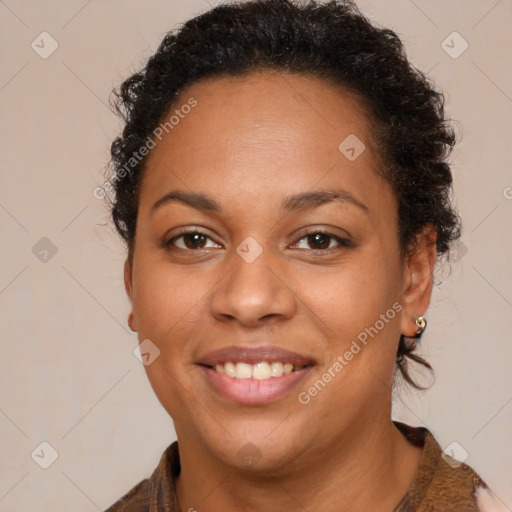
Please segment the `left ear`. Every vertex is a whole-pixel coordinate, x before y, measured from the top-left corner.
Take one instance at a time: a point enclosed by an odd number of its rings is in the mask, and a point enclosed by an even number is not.
[[[414,337],[417,330],[415,323],[415,316],[420,316],[424,315],[429,305],[431,297],[433,285],[433,276],[436,259],[436,246],[437,232],[435,227],[431,224],[427,224],[417,236],[409,252],[405,257],[405,261],[403,271],[403,290],[402,299],[403,313],[401,321],[401,333],[408,337]]]

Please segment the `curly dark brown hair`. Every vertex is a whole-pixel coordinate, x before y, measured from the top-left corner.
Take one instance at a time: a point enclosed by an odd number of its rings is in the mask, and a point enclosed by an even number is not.
[[[219,76],[242,76],[254,71],[267,69],[312,75],[329,81],[356,95],[372,120],[373,138],[377,143],[384,177],[392,187],[398,201],[398,238],[402,256],[413,250],[416,237],[427,224],[437,229],[436,249],[438,257],[448,253],[450,244],[460,236],[460,219],[451,204],[452,175],[447,159],[455,143],[455,134],[444,114],[444,97],[426,76],[409,62],[400,38],[391,30],[375,26],[362,14],[351,0],[332,0],[326,3],[310,0],[301,3],[288,0],[251,0],[220,5],[186,22],[179,28],[168,33],[142,70],[132,75],[113,91],[113,107],[125,124],[121,135],[112,142],[108,181],[103,192],[114,191],[114,200],[105,193],[116,229],[126,243],[129,259],[133,257],[139,190],[147,152],[147,142],[185,87],[204,78]],[[425,390],[410,378],[407,363],[409,359],[433,371],[428,362],[414,352],[417,342],[401,335],[396,362],[397,372],[413,387]]]

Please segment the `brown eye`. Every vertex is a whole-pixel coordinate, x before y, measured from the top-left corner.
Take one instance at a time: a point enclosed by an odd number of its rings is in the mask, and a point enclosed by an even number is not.
[[[194,231],[192,232],[185,232],[175,236],[169,240],[164,244],[166,248],[177,248],[185,250],[198,250],[206,248],[207,241],[212,239],[205,234],[198,231]]]
[[[318,249],[325,249],[329,248],[330,242],[330,238],[329,236],[324,234],[325,233],[317,233],[315,234],[309,235],[307,236],[308,242],[313,248]]]
[[[333,234],[317,230],[306,234],[306,235],[299,240],[297,244],[300,249],[307,249],[316,250],[324,252],[328,252],[345,247],[352,247],[353,245],[350,240],[342,238]],[[306,247],[299,247],[302,241]]]
[[[199,233],[189,233],[184,235],[183,236],[183,240],[186,247],[190,249],[203,248],[204,246],[206,237]]]

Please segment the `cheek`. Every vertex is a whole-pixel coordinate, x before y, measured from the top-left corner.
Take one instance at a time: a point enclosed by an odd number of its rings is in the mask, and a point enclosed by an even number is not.
[[[382,257],[383,250],[367,250],[334,272],[314,274],[301,291],[304,301],[312,313],[311,318],[328,341],[325,352],[325,371],[330,369],[336,376],[329,385],[331,391],[322,394],[318,401],[318,407],[331,411],[332,396],[337,396],[335,409],[341,402],[347,411],[361,403],[379,402],[388,389],[383,383],[389,384],[394,372],[397,345],[400,332],[400,314],[401,308],[399,291],[399,265],[388,263],[395,261],[392,257]],[[324,373],[326,382],[332,378]]]
[[[192,372],[198,370],[189,364],[193,359],[194,343],[188,342],[197,338],[199,329],[205,317],[204,306],[204,297],[213,285],[214,281],[210,284],[205,274],[174,268],[153,258],[141,259],[141,266],[134,268],[134,286],[133,309],[137,324],[138,336],[141,341],[148,339],[158,347],[158,355],[153,362],[145,367],[149,382],[160,402],[170,415],[183,418],[191,407],[187,400],[188,394],[184,391],[195,376]]]
[[[380,260],[372,258],[372,265],[367,261],[341,268],[335,273],[321,275],[317,273],[300,292],[312,322],[327,340],[322,370],[310,387],[302,390],[302,398],[311,405],[315,418],[312,422],[331,421],[343,410],[347,418],[365,417],[365,409],[374,410],[386,402],[395,366],[395,360],[400,327],[399,321],[401,308],[396,291],[394,270]]]
[[[134,267],[134,288],[133,307],[137,322],[139,334],[151,334],[157,338],[165,337],[166,333],[170,334],[176,329],[182,329],[184,325],[193,325],[194,320],[199,318],[202,313],[200,309],[202,300],[207,292],[213,285],[214,281],[210,284],[206,274],[181,267],[174,267],[155,258],[141,258],[142,265]]]
[[[335,268],[308,272],[308,279],[302,282],[302,286],[297,285],[294,289],[299,291],[300,297],[307,303],[308,307],[318,319],[323,319],[331,334],[342,342],[357,336],[359,332],[373,325],[398,299],[399,267],[395,264],[388,264],[393,258],[380,257],[380,251],[361,251],[358,255],[353,257],[350,261]],[[393,320],[396,315],[392,314]]]

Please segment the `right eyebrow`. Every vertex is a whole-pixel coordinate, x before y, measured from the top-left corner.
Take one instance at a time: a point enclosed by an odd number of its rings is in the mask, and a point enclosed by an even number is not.
[[[198,210],[207,211],[215,213],[221,213],[222,209],[219,203],[214,199],[202,193],[193,193],[176,190],[172,190],[164,195],[154,203],[151,209],[151,213],[164,205],[174,201],[178,201],[182,203]]]

